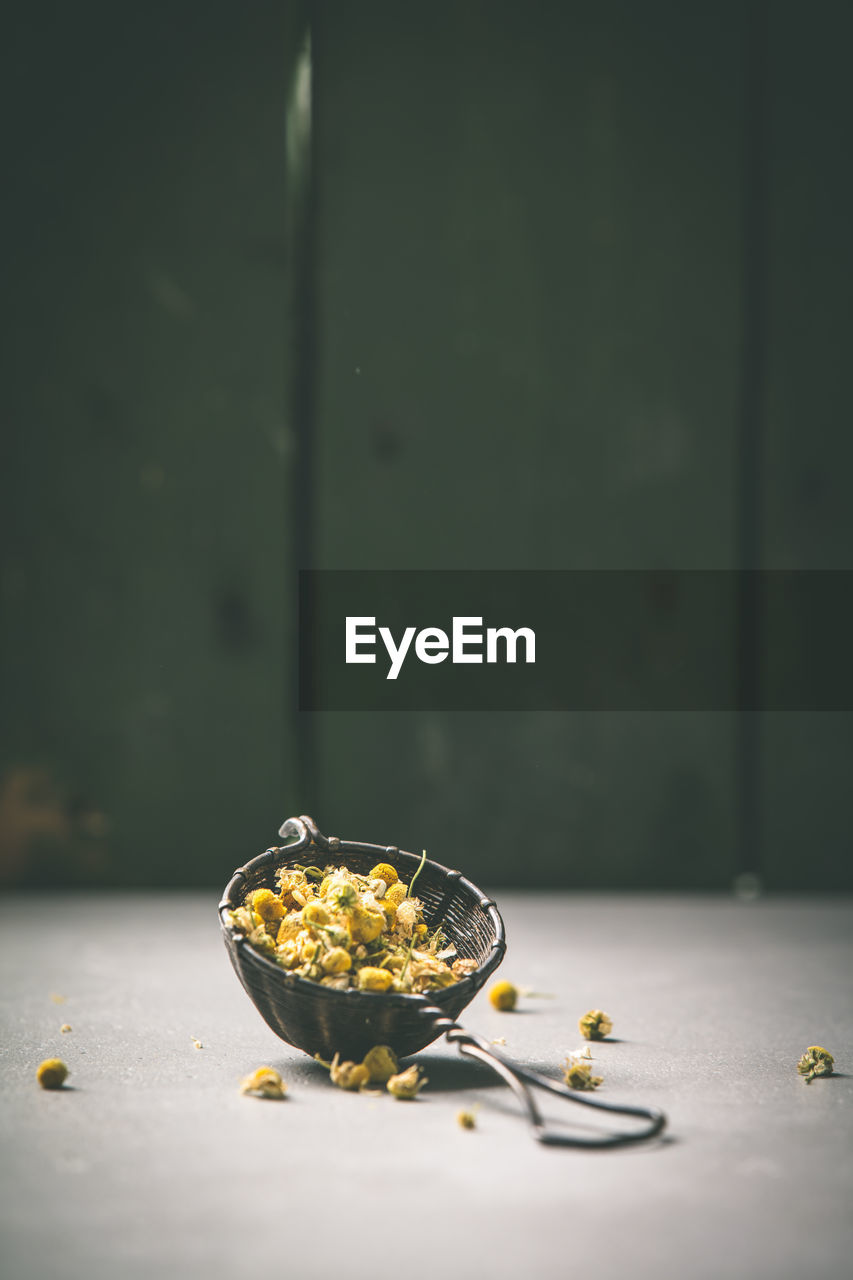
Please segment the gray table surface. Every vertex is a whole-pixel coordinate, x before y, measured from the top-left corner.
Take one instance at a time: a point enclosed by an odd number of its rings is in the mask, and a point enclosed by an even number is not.
[[[9,1278],[44,1278],[262,1275],[376,1277],[565,1277],[582,1268],[591,1277],[838,1277],[851,1274],[853,1021],[850,977],[853,906],[849,900],[769,900],[742,904],[721,898],[539,895],[499,894],[510,943],[501,976],[554,997],[524,1000],[520,1013],[500,1014],[481,992],[461,1020],[487,1038],[506,1037],[504,1052],[553,1074],[580,1043],[576,1018],[589,1007],[603,1007],[614,1017],[614,1040],[594,1047],[604,1098],[657,1104],[670,1116],[666,1137],[640,1147],[598,1152],[545,1148],[533,1141],[508,1089],[443,1041],[418,1056],[431,1081],[416,1103],[345,1093],[331,1086],[323,1069],[273,1036],[239,986],[219,937],[215,894],[11,897],[0,905],[2,1041],[2,1253]],[[261,1063],[278,1067],[290,1086],[287,1101],[269,1102],[239,1095],[239,1079]],[[806,1086],[794,1071],[798,1055],[813,1042],[835,1052],[838,1075]],[[57,1054],[71,1069],[67,1089],[49,1094],[35,1084],[35,1066]],[[545,1103],[550,1117],[585,1126],[594,1116],[557,1099]],[[478,1106],[475,1131],[459,1128],[458,1111]]]

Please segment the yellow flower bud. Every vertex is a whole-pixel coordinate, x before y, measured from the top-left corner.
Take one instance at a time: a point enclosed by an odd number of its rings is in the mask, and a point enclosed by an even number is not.
[[[419,1076],[419,1068],[413,1065],[402,1073],[392,1076],[388,1081],[386,1086],[389,1092],[395,1097],[402,1100],[413,1100],[422,1087],[428,1083],[428,1078]]]
[[[352,961],[348,952],[342,947],[334,947],[321,958],[320,963],[322,968],[326,974],[338,974],[343,973],[351,969]]]
[[[362,1064],[356,1064],[350,1061],[340,1062],[339,1054],[335,1054],[330,1067],[330,1076],[333,1083],[339,1087],[349,1090],[360,1089],[369,1082],[369,1070]]]
[[[277,932],[276,941],[279,945],[287,941],[296,939],[303,930],[303,922],[301,912],[291,912],[282,921]]]
[[[318,954],[321,948],[321,944],[306,931],[302,931],[298,936],[297,941],[297,947],[300,960],[304,963],[314,962],[318,957]]]
[[[589,1062],[576,1058],[570,1057],[567,1061],[564,1076],[565,1082],[570,1088],[580,1091],[596,1089],[602,1082],[602,1077],[592,1075]]]
[[[398,882],[399,878],[397,871],[388,863],[378,863],[369,873],[369,879],[380,879],[384,881],[387,887],[390,887]]]
[[[579,1029],[585,1038],[591,1040],[602,1040],[612,1031],[613,1025],[611,1018],[599,1008],[587,1012],[579,1021]]]
[[[320,901],[311,901],[303,908],[302,915],[303,920],[306,925],[325,925],[329,923],[331,918],[329,911]]]
[[[299,962],[298,947],[294,939],[289,939],[277,947],[276,952],[276,958],[278,963],[284,968],[289,970],[295,968]]]
[[[358,899],[358,894],[354,885],[342,878],[334,878],[328,886],[324,897],[334,910],[347,911],[356,906]]]
[[[371,1049],[363,1060],[363,1065],[368,1071],[370,1083],[385,1084],[398,1070],[398,1063],[395,1053],[389,1046],[379,1045]]]
[[[43,1089],[56,1090],[61,1088],[69,1073],[67,1066],[61,1059],[51,1058],[43,1061],[37,1069],[36,1075],[39,1083]]]
[[[382,900],[384,904],[396,907],[406,898],[408,890],[408,886],[398,881],[396,881],[388,887]]]
[[[367,910],[363,907],[357,906],[353,911],[351,928],[353,939],[358,942],[367,943],[374,941],[381,933],[386,926],[386,920],[384,912]]]
[[[517,988],[511,983],[507,981],[500,981],[492,986],[489,993],[490,1002],[495,1009],[501,1011],[510,1011],[516,1008],[519,993]]]
[[[386,970],[365,966],[358,971],[358,986],[360,990],[379,992],[386,992],[391,985],[393,980],[392,974]]]
[[[826,1049],[819,1046],[810,1046],[802,1056],[797,1065],[798,1072],[805,1077],[806,1083],[810,1084],[813,1078],[821,1076],[827,1076],[832,1074],[834,1069],[834,1057]]]
[[[241,1081],[240,1092],[246,1094],[273,1099],[280,1099],[284,1097],[286,1092],[286,1086],[277,1070],[267,1066],[262,1066]]]
[[[280,899],[272,890],[266,888],[257,890],[251,894],[250,901],[252,909],[257,913],[264,922],[270,922],[281,919],[285,913],[285,909]]]

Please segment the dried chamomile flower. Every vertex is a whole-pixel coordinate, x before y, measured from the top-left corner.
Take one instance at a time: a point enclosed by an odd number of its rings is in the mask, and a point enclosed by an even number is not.
[[[463,1110],[457,1113],[456,1119],[461,1128],[468,1130],[473,1130],[476,1126],[476,1118],[473,1112]]]
[[[313,928],[323,936],[331,947],[342,947],[349,950],[353,940],[349,927],[338,924],[330,924],[328,925],[314,925]]]
[[[381,879],[386,885],[386,890],[398,882],[399,878],[398,874],[394,867],[387,863],[379,863],[368,873],[371,880]]]
[[[302,931],[296,940],[299,957],[303,964],[310,964],[318,960],[321,950],[321,943],[316,939],[307,931]]]
[[[329,925],[331,918],[328,908],[320,901],[314,900],[307,903],[302,911],[302,919],[304,924],[310,926]]]
[[[470,975],[479,967],[478,963],[475,959],[467,958],[457,958],[451,966],[451,971],[457,979],[461,979]]]
[[[329,1066],[331,1082],[344,1090],[360,1089],[369,1082],[370,1077],[368,1068],[362,1063],[357,1064],[351,1061],[340,1062],[340,1055],[336,1053],[330,1064],[322,1063]],[[317,1061],[323,1062],[318,1056]]]
[[[64,1023],[60,1028],[60,1033],[69,1033],[73,1030],[70,1024]]]
[[[489,1001],[495,1009],[501,1011],[509,1011],[514,1010],[517,1004],[519,993],[518,988],[508,981],[501,981],[494,984],[489,991]]]
[[[324,897],[336,911],[349,911],[358,904],[358,893],[355,886],[343,878],[335,878],[329,883]]]
[[[363,966],[358,973],[358,989],[376,992],[385,992],[391,987],[393,980],[393,974],[389,971],[369,966]]]
[[[248,908],[244,906],[234,909],[230,914],[230,923],[235,930],[248,936],[254,930],[255,926],[251,913]]]
[[[296,968],[299,963],[299,956],[297,944],[294,939],[289,939],[276,948],[276,960],[282,967],[288,970]]]
[[[386,892],[382,900],[384,907],[398,907],[406,898],[408,894],[408,885],[398,881],[396,881],[387,887]]]
[[[586,1040],[602,1040],[613,1030],[613,1024],[611,1018],[599,1008],[588,1012],[579,1019],[579,1030]]]
[[[360,943],[370,943],[379,937],[387,923],[385,913],[379,909],[374,910],[358,905],[353,908],[351,930],[353,939]]]
[[[295,941],[296,939],[303,930],[303,920],[301,912],[290,912],[282,921],[277,932],[276,938],[276,942],[279,946],[289,941]]]
[[[815,1077],[832,1075],[834,1068],[834,1057],[826,1049],[819,1046],[810,1046],[801,1057],[797,1065],[798,1073],[804,1076],[806,1083],[810,1084]]]
[[[413,1065],[401,1073],[391,1076],[386,1085],[387,1090],[396,1098],[403,1100],[409,1100],[414,1099],[420,1090],[428,1081],[427,1077],[420,1076],[418,1067]]]
[[[592,1075],[592,1069],[588,1062],[571,1057],[567,1061],[564,1075],[565,1083],[572,1089],[580,1091],[596,1089],[602,1082],[602,1077]]]
[[[280,1075],[275,1069],[267,1066],[262,1066],[241,1081],[240,1093],[271,1099],[284,1099],[287,1087]]]
[[[417,921],[417,916],[421,906],[418,899],[406,898],[398,905],[396,913],[396,922],[397,928],[402,930],[404,936],[411,937]]]
[[[255,890],[251,895],[250,904],[253,911],[266,923],[281,919],[285,914],[285,909],[279,897],[268,888]]]
[[[398,1063],[395,1053],[389,1046],[379,1045],[371,1049],[364,1058],[362,1065],[367,1069],[370,1083],[379,1084],[385,1084],[394,1075],[398,1072]]]
[[[266,925],[262,924],[247,934],[247,941],[258,950],[268,954],[273,953],[275,949],[275,941],[266,931]]]
[[[202,1042],[193,1036],[189,1036],[192,1042],[195,1049],[200,1050],[203,1048]]]
[[[352,960],[348,951],[342,947],[334,947],[321,957],[320,964],[325,974],[341,974],[351,969],[352,965]]]
[[[61,1088],[69,1073],[67,1066],[60,1058],[50,1058],[43,1061],[37,1069],[36,1075],[38,1082],[43,1089],[56,1090]]]
[[[363,875],[343,866],[281,868],[276,878],[281,890],[279,897],[266,889],[253,889],[244,903],[231,912],[231,927],[244,934],[251,946],[269,956],[282,968],[303,978],[342,990],[392,991],[419,994],[451,986],[478,966],[471,959],[453,971],[449,963],[458,959],[440,926],[431,930],[424,916],[424,904],[410,893],[426,860],[424,856],[408,887],[392,876],[391,864],[379,864],[373,869],[382,875]]]

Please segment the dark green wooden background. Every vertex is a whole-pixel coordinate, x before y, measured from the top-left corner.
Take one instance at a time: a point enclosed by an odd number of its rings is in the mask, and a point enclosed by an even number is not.
[[[749,869],[776,887],[851,888],[849,793],[853,749],[847,716],[763,716],[753,774],[734,715],[318,715],[310,724],[294,710],[295,568],[741,568],[849,568],[853,559],[847,378],[850,338],[849,5],[794,5],[479,2],[158,3],[138,12],[89,1],[20,11],[5,50],[7,329],[2,469],[3,741],[0,765],[0,847],[7,881],[214,884],[270,841],[285,814],[307,810],[335,834],[422,848],[492,884],[721,888]],[[308,20],[312,28],[314,205],[308,228],[285,149],[285,105]]]

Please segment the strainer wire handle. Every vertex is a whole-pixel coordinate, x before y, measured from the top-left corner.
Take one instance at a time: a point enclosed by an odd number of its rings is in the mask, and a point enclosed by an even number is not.
[[[427,1005],[421,1011],[451,1043],[455,1043],[463,1055],[480,1060],[496,1072],[512,1090],[526,1112],[536,1139],[544,1144],[593,1148],[615,1147],[650,1139],[662,1132],[667,1118],[659,1109],[611,1103],[572,1090],[562,1083],[533,1070],[511,1062],[495,1052],[482,1038],[462,1028],[437,1006]],[[649,1122],[643,1127],[632,1131],[603,1134],[592,1137],[570,1135],[548,1126],[543,1118],[529,1085],[539,1087],[566,1099],[594,1109],[640,1118]]]

